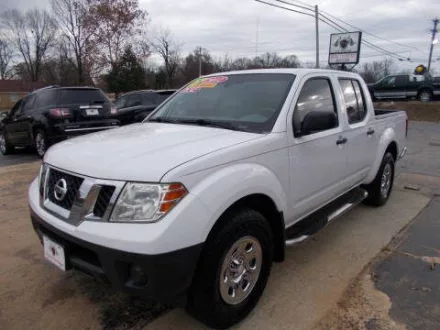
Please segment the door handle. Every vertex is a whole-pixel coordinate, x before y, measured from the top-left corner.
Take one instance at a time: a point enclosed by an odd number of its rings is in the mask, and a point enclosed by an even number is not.
[[[369,136],[374,134],[375,132],[375,130],[371,128],[367,131],[367,135]]]
[[[340,136],[336,142],[337,145],[345,144],[347,142],[347,138]]]

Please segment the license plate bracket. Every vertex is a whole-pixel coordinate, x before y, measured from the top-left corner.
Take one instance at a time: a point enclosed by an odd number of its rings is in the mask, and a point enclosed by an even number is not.
[[[43,240],[44,256],[46,260],[47,260],[63,271],[66,271],[66,263],[65,250],[63,246],[61,244],[57,243],[48,237],[44,235],[43,236]]]
[[[99,110],[97,109],[93,109],[93,108],[91,109],[86,109],[85,112],[86,110],[86,115],[89,116],[98,116],[99,114]]]

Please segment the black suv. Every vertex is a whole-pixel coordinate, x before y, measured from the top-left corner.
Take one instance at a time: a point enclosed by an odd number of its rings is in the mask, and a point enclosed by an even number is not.
[[[16,147],[26,147],[33,146],[41,158],[50,145],[74,136],[119,126],[119,121],[115,119],[116,109],[106,95],[99,88],[85,87],[60,87],[54,86],[44,88],[33,92],[17,102],[7,116],[0,123],[0,151],[4,154],[12,153]]]
[[[117,99],[114,103],[117,109],[117,114],[116,118],[119,119],[122,125],[140,122],[156,108],[161,103],[175,92],[175,90],[147,90],[145,91],[135,91],[124,94]]]

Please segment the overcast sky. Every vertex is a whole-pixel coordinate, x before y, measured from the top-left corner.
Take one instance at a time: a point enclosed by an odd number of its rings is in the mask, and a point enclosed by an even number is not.
[[[313,18],[276,8],[251,0],[140,0],[140,6],[148,11],[151,22],[149,28],[151,36],[159,26],[167,27],[173,32],[175,40],[182,44],[182,52],[187,53],[199,45],[207,49],[215,56],[222,56],[227,53],[233,58],[244,56],[255,56],[258,49],[258,53],[274,51],[282,55],[296,54],[302,62],[315,62],[315,23]],[[361,1],[343,0],[317,0],[313,2],[303,0],[303,3],[316,4],[323,10],[374,35],[408,46],[401,46],[364,34],[363,38],[392,52],[399,53],[403,56],[412,58],[414,62],[398,63],[403,68],[413,69],[417,64],[427,64],[430,42],[429,29],[432,29],[432,20],[436,15],[440,17],[440,0],[365,0]],[[337,32],[320,21],[320,60],[322,65],[327,64],[330,33]],[[29,8],[34,6],[48,7],[48,0],[0,0],[0,8]],[[362,45],[361,58],[368,61],[383,58],[378,51]],[[434,47],[433,68],[440,73],[440,44]],[[281,5],[284,5],[274,0],[262,0]],[[258,47],[257,46],[257,27],[258,25]],[[343,25],[350,30],[356,29]]]

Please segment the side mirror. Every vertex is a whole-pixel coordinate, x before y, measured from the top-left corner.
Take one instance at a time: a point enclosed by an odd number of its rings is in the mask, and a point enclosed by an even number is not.
[[[321,131],[327,130],[336,127],[338,122],[336,113],[332,111],[310,111],[304,118],[301,124],[301,128],[300,132],[295,132],[295,135],[298,136],[306,135]]]
[[[8,117],[9,117],[10,113],[9,111],[2,111],[4,112],[0,112],[0,120],[2,120]]]

